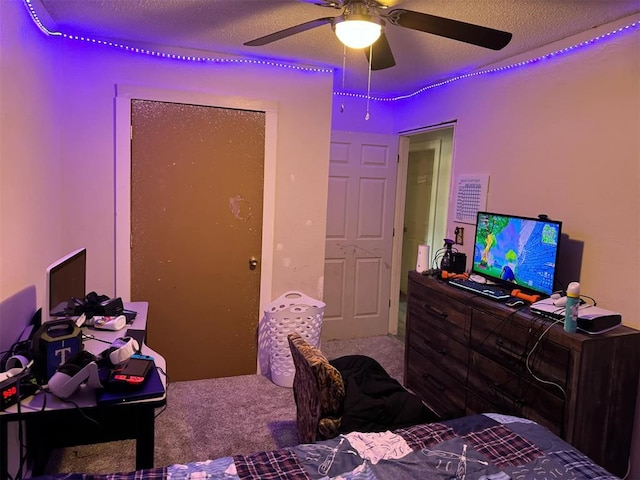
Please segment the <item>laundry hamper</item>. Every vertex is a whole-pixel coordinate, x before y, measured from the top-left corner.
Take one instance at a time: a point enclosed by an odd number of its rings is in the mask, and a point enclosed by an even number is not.
[[[287,338],[288,334],[296,332],[310,344],[319,347],[322,323],[326,304],[299,292],[291,291],[284,294],[271,303],[265,310],[266,329],[269,345],[269,362],[271,379],[276,385],[292,388],[295,370]]]

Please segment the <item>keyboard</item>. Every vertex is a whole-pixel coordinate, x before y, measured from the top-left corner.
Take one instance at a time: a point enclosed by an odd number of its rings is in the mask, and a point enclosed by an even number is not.
[[[455,287],[466,290],[497,301],[505,301],[512,297],[510,292],[494,285],[489,285],[480,283],[467,279],[450,279],[449,284]]]

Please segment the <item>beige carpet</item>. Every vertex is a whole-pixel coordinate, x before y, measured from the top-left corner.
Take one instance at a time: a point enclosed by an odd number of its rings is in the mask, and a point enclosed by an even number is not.
[[[296,445],[298,441],[295,424],[295,406],[292,389],[278,386],[262,375],[247,375],[243,376],[172,383],[168,388],[166,408],[157,410],[155,437],[155,466],[163,466]],[[46,473],[66,473],[70,472],[103,473],[130,471],[135,469],[135,441],[120,441],[55,450],[49,462]],[[395,378],[402,382],[404,359],[404,344],[394,336],[377,336],[357,339],[325,341],[321,346],[322,351],[330,359],[345,355],[360,354],[373,357]]]

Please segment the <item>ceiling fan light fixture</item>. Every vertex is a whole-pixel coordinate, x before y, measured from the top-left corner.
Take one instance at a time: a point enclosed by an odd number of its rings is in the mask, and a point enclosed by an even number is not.
[[[333,26],[337,37],[343,44],[350,48],[359,49],[367,47],[373,44],[380,37],[382,30],[382,24],[380,19],[367,15],[351,15],[347,17],[344,16]]]

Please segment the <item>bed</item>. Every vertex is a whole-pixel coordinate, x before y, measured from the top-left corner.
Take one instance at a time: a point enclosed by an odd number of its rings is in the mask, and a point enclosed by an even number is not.
[[[234,480],[241,479],[263,480],[280,479],[350,479],[354,480],[451,479],[506,480],[616,479],[615,477],[544,427],[525,419],[497,414],[482,414],[444,421],[416,425],[389,431],[370,433],[355,432],[343,434],[331,439],[281,449],[166,466],[161,468],[105,475],[64,474],[45,477],[51,479],[85,480],[206,479]]]

